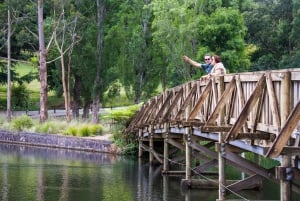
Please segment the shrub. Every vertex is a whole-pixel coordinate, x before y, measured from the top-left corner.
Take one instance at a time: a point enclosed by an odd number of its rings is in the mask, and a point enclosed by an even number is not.
[[[94,124],[96,125],[90,125],[89,128],[91,135],[103,135],[104,133],[104,127],[98,124]]]
[[[38,124],[35,130],[37,131],[35,132],[46,133],[55,134],[61,132],[61,128],[57,122],[49,121],[46,122],[42,124]]]
[[[88,125],[82,125],[79,129],[77,135],[82,137],[86,137],[90,135],[90,130]]]
[[[33,121],[29,116],[25,115],[20,115],[22,116],[19,116],[12,120],[11,124],[13,129],[18,130],[16,131],[20,131],[22,130],[31,128],[34,124],[33,125]]]
[[[24,84],[19,84],[21,85],[13,85],[12,88],[11,103],[13,109],[14,107],[14,110],[26,110],[28,109],[29,101],[29,91]]]
[[[63,130],[63,134],[68,135],[76,136],[77,134],[77,128],[74,126],[69,126],[64,132]]]

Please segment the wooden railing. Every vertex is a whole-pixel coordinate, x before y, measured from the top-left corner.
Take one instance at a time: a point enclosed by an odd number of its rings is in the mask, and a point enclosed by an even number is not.
[[[297,151],[294,147],[299,147],[300,125],[300,69],[285,69],[287,70],[265,71],[247,73],[229,74],[223,76],[197,80],[172,88],[153,98],[143,105],[127,129],[128,132],[134,132],[138,133],[138,130],[148,128],[151,124],[161,128],[164,123],[179,127],[187,125],[200,128],[204,132],[225,132],[225,143],[239,139],[248,141],[252,144],[269,148],[265,156],[272,157],[277,157],[286,149]]]

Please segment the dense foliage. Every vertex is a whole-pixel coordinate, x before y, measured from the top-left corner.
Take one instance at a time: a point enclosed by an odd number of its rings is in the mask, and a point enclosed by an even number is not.
[[[185,0],[109,0],[101,1],[104,7],[104,19],[101,29],[97,26],[97,6],[94,0],[50,0],[44,2],[45,43],[50,46],[47,52],[48,70],[48,88],[56,91],[58,95],[62,95],[62,72],[70,73],[70,92],[74,105],[79,105],[88,109],[92,103],[93,91],[99,56],[99,45],[98,34],[100,30],[102,34],[101,64],[100,103],[104,101],[103,96],[106,91],[112,99],[120,95],[119,86],[125,89],[126,95],[133,102],[138,103],[158,93],[160,86],[165,89],[199,77],[203,72],[187,65],[181,59],[183,54],[188,54],[191,58],[202,62],[203,57],[206,53],[222,55],[223,61],[229,72],[254,71],[261,70],[287,68],[297,68],[300,61],[300,2],[293,0],[200,0],[199,1]],[[0,83],[6,83],[6,70],[7,12],[9,8],[12,12],[12,58],[16,61],[25,61],[37,66],[38,45],[37,30],[37,1],[19,0],[1,0],[0,5]],[[14,75],[12,80],[15,82],[22,77]],[[62,69],[63,64],[67,65],[70,69]],[[59,49],[64,52],[62,57]]]

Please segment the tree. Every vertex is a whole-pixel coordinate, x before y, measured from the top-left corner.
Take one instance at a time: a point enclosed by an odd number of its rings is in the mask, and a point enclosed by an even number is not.
[[[41,122],[45,122],[48,118],[48,113],[47,104],[48,100],[47,87],[47,71],[46,56],[47,54],[45,46],[44,31],[43,10],[43,0],[39,0],[37,1],[38,19],[38,23],[39,53],[39,68],[40,88],[40,120]]]
[[[97,0],[97,26],[98,30],[97,37],[97,62],[95,78],[94,82],[93,97],[93,106],[92,123],[98,123],[99,119],[99,113],[98,115],[99,109],[100,97],[101,91],[102,79],[101,75],[103,66],[102,65],[102,61],[103,53],[102,55],[103,49],[103,25],[105,9],[105,5],[103,1],[99,0]]]
[[[114,76],[110,83],[119,78],[120,81],[125,90],[127,97],[137,103],[155,94],[158,86],[162,68],[161,55],[159,54],[159,50],[155,49],[152,39],[151,32],[152,15],[149,7],[150,1],[147,0],[143,1],[135,0],[129,2],[125,1],[117,2],[111,6],[117,11],[117,15],[115,12],[107,13],[110,26],[106,34],[105,40],[106,60],[105,66],[106,65],[110,66],[110,71],[108,72]]]
[[[252,63],[251,70],[255,71],[259,70],[274,69],[295,67],[300,62],[299,45],[299,36],[298,32],[299,28],[299,2],[291,0],[283,0],[281,1],[271,0],[269,1],[259,1],[254,8],[246,12],[245,13],[245,19],[248,29],[247,42],[256,46],[256,50],[252,56]]]
[[[10,7],[8,4],[7,14],[8,18],[7,16],[7,121],[10,122],[11,120],[12,113],[11,112],[11,22],[11,14]]]
[[[55,13],[59,10],[62,11],[56,21],[54,13],[54,18],[56,26],[54,30],[54,34],[53,35],[55,44],[59,54],[61,69],[61,80],[63,88],[64,102],[65,102],[66,118],[67,122],[71,122],[71,115],[70,108],[71,110],[70,89],[70,81],[72,53],[75,44],[79,42],[80,38],[76,35],[77,16],[70,16],[68,20],[65,16],[65,6],[64,1],[60,1],[60,9],[59,9],[55,9]],[[68,61],[67,62],[67,71],[65,65],[65,54],[68,53],[67,56]]]

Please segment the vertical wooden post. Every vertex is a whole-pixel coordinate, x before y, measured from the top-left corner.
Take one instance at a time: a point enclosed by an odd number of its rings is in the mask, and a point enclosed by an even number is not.
[[[191,127],[187,127],[186,130],[186,139],[185,143],[186,155],[186,179],[188,182],[188,184],[192,183],[190,182],[191,178],[191,149],[189,145],[191,141]]]
[[[290,113],[291,109],[291,76],[290,72],[285,72],[283,78],[281,82],[281,95],[280,100],[281,98],[280,105],[280,110],[281,124],[281,128],[282,126],[288,117]],[[291,186],[290,181],[286,181],[283,177],[280,181],[281,197],[281,201],[287,201],[291,200]],[[291,165],[291,157],[286,155],[282,156],[281,166],[284,167],[290,167]]]
[[[218,156],[219,176],[219,189],[218,193],[219,201],[223,201],[225,198],[225,160],[224,156],[226,153],[225,149],[225,145],[223,137],[224,133],[220,132],[219,134],[219,138],[218,143],[219,141],[220,148],[218,152]],[[220,76],[222,77],[219,77],[218,88],[218,101],[219,101],[225,89],[224,76]],[[219,113],[218,124],[219,126],[224,125],[225,109],[224,109]]]
[[[149,163],[152,164],[153,164],[153,157],[154,159],[153,155],[153,151],[152,153],[153,149],[153,126],[151,123],[150,127],[149,136],[150,134],[149,138],[150,136],[149,143]]]
[[[163,200],[167,201],[168,199],[169,193],[168,188],[169,190],[169,184],[168,186],[169,182],[168,177],[167,175],[162,175],[163,177]]]
[[[223,201],[225,198],[225,187],[224,189],[225,183],[225,160],[223,156],[224,156],[225,152],[225,143],[223,142],[223,138],[222,133],[219,133],[219,141],[220,149],[218,153],[218,164],[219,182],[219,189],[218,193],[219,197],[218,199],[219,201]]]
[[[164,123],[164,130],[165,134],[164,143],[164,157],[163,168],[163,172],[165,173],[169,171],[169,147],[168,143],[169,135],[169,125],[168,123]]]
[[[186,179],[188,182],[189,185],[191,183],[190,179],[191,181],[191,148],[189,144],[191,143],[191,135],[192,129],[189,125],[186,129],[185,143],[186,155]],[[187,120],[190,114],[191,110],[191,105],[188,105],[185,112],[185,119]],[[188,88],[189,89],[191,89],[191,85],[189,83]],[[188,89],[187,91],[189,91]]]
[[[141,158],[143,154],[142,146],[143,142],[143,138],[142,136],[143,132],[142,129],[139,129],[138,137],[139,141],[139,148],[138,157]]]

